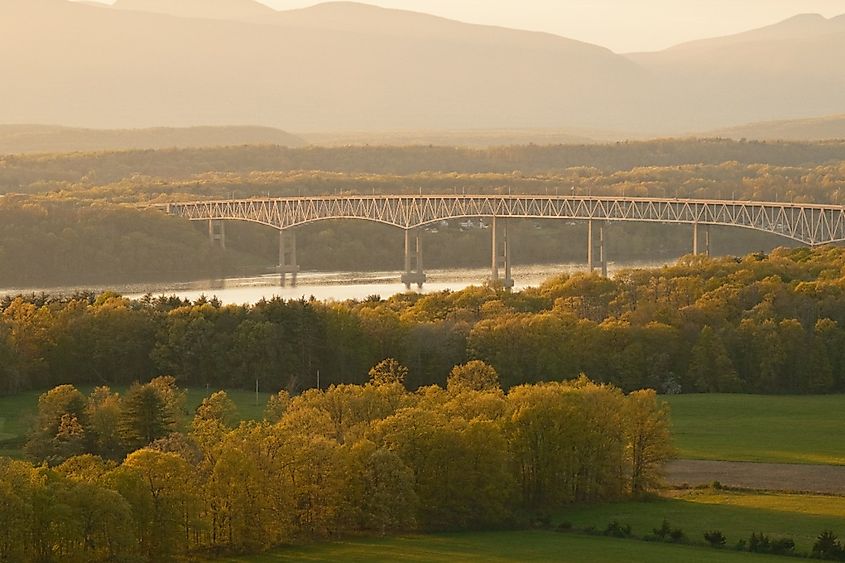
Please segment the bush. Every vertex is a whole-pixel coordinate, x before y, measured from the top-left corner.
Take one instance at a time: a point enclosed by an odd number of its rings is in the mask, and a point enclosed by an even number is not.
[[[661,540],[665,541],[671,532],[671,528],[668,521],[664,518],[662,522],[661,527],[653,529],[653,534]]]
[[[653,534],[662,541],[677,543],[681,543],[685,541],[686,537],[683,531],[679,528],[672,528],[667,520],[664,518],[660,528],[653,529]]]
[[[765,534],[761,533],[759,535],[753,532],[748,541],[748,551],[758,553],[768,553],[770,548],[770,540]]]
[[[812,548],[812,556],[815,558],[831,560],[845,560],[845,551],[842,546],[837,537],[831,530],[825,530],[819,534]]]
[[[777,555],[786,555],[794,553],[795,543],[791,538],[779,538],[781,539],[772,540],[770,546],[770,553]]]
[[[784,538],[772,539],[762,533],[758,534],[752,533],[748,543],[748,552],[775,554],[773,555],[786,555],[793,554],[795,545],[791,538]]]
[[[566,532],[571,531],[573,527],[572,523],[567,521],[563,521],[557,526],[557,530],[561,532]]]
[[[670,533],[670,538],[672,542],[677,543],[681,543],[685,541],[686,537],[683,531],[679,528],[673,528]]]
[[[622,526],[617,520],[610,522],[604,532],[604,535],[607,536],[621,538],[627,538],[631,536],[631,525]]]
[[[717,530],[712,531],[704,533],[704,539],[708,542],[711,547],[718,548],[724,547],[726,543],[726,538],[722,532]]]

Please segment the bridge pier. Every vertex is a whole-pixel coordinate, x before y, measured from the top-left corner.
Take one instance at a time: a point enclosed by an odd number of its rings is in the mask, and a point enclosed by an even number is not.
[[[705,226],[705,254],[708,258],[711,254],[711,250],[710,246],[711,242],[710,235],[710,226],[709,224]]]
[[[607,263],[605,247],[604,225],[602,225],[599,230],[600,240],[600,255],[601,273],[602,277],[607,278],[608,276]]]
[[[504,268],[504,277],[501,281],[503,287],[510,290],[514,285],[514,281],[511,274],[511,250],[507,219],[503,219],[502,240],[498,241],[498,236],[497,217],[493,216],[491,228],[492,234],[492,258],[491,277],[494,282],[500,281],[500,268]]]
[[[693,222],[693,255],[696,256],[699,254],[699,239],[698,222]]]
[[[214,219],[208,221],[209,236],[211,247],[218,247],[222,250],[226,250],[225,223],[221,220],[212,220]]]
[[[404,272],[401,277],[401,281],[405,284],[406,289],[410,290],[412,284],[416,284],[421,289],[427,278],[423,268],[423,260],[421,235],[418,229],[414,230],[414,241],[412,244],[411,235],[411,229],[405,229],[405,233]],[[416,272],[412,269],[414,261],[416,262]]]
[[[588,220],[588,231],[587,254],[587,262],[590,274],[594,273],[593,250],[594,246],[593,241],[593,220]]]
[[[297,281],[297,275],[299,271],[299,266],[297,262],[296,249],[296,239],[294,231],[287,232],[285,229],[279,229],[279,265],[278,267],[280,275],[281,286],[285,288],[287,281],[287,274],[291,274],[291,285],[295,288]]]

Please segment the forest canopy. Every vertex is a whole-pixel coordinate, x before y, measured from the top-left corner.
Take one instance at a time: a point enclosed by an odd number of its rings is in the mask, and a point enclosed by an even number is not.
[[[0,393],[12,393],[62,384],[125,385],[163,375],[174,376],[179,385],[250,389],[258,378],[262,388],[298,392],[312,387],[318,369],[324,384],[364,383],[370,366],[386,357],[394,357],[409,369],[404,382],[412,389],[432,384],[444,385],[453,366],[480,359],[494,367],[504,389],[525,383],[573,379],[583,372],[597,382],[613,384],[627,391],[650,387],[663,392],[825,393],[845,390],[845,250],[831,246],[817,249],[777,249],[769,255],[753,253],[741,259],[688,256],[671,267],[624,270],[611,279],[587,274],[561,275],[535,287],[512,293],[494,285],[420,295],[415,293],[339,303],[273,299],[246,306],[226,305],[204,298],[194,302],[165,297],[130,300],[112,293],[60,297],[41,295],[6,297],[0,304]]]

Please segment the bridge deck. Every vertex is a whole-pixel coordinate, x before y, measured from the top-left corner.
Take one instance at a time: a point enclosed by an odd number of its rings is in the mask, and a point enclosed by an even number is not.
[[[332,196],[196,201],[164,204],[167,213],[193,220],[234,220],[256,222],[282,230],[316,221],[338,219],[358,219],[378,222],[404,229],[411,229],[443,220],[471,217],[480,217],[624,221],[734,226],[772,233],[813,246],[845,240],[845,207],[825,204],[695,199],[595,196],[506,195],[381,195],[365,196],[352,195],[348,196]]]

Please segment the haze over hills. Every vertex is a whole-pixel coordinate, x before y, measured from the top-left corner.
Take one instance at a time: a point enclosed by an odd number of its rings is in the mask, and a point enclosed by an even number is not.
[[[708,132],[706,136],[736,139],[771,140],[798,141],[809,141],[816,140],[820,141],[845,139],[845,114],[827,117],[752,123]]]
[[[1,56],[0,123],[51,123],[90,128],[126,128],[247,123],[300,132],[337,131],[595,130],[627,131],[631,137],[712,130],[750,122],[845,113],[845,19],[802,16],[746,34],[685,44],[660,52],[622,56],[597,46],[547,34],[460,23],[433,16],[346,2],[332,2],[301,10],[276,11],[252,0],[119,0],[113,8],[55,0],[5,0],[0,6],[0,52],[15,56]]]
[[[708,129],[715,123],[727,126],[750,122],[811,117],[845,113],[845,24],[845,17],[827,19],[818,15],[801,15],[771,26],[728,37],[686,43],[660,52],[629,55],[630,59],[651,73],[654,85],[672,100],[664,106],[662,118],[669,122],[690,119],[692,129]],[[673,103],[682,100],[686,103]]]
[[[258,127],[219,127],[157,128],[126,130],[100,130],[41,125],[0,125],[0,154],[118,150],[207,147],[243,145],[274,145],[297,147],[305,145],[305,140],[277,129]]]

